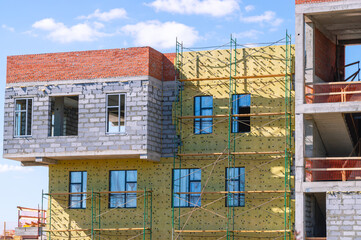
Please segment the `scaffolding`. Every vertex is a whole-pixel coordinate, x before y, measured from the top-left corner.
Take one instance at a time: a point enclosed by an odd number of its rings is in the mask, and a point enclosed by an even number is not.
[[[84,239],[83,238],[88,237],[93,240],[98,239],[98,240],[111,238],[115,236],[122,236],[121,232],[135,232],[124,239],[141,239],[145,240],[147,239],[152,240],[152,224],[153,220],[152,213],[153,206],[152,197],[152,190],[145,189],[141,191],[113,191],[95,192],[97,191],[72,193],[66,192],[46,193],[42,193],[42,207],[43,209],[44,199],[47,199],[49,204],[48,208],[47,223],[48,228],[46,231],[49,240],[53,238],[58,239],[70,238],[72,233],[78,233],[78,236],[73,236],[71,237]],[[68,227],[61,229],[53,229],[53,216],[56,210],[52,207],[54,199],[61,208],[59,211],[64,211],[64,209],[70,209],[75,206],[69,206],[68,204],[60,205],[60,201],[67,203],[70,195],[84,195],[87,197],[80,202],[86,201],[84,202],[90,201],[91,205],[91,209],[85,213],[85,217],[90,220],[83,223],[86,228],[74,228],[68,225]],[[120,224],[115,227],[104,227],[102,223],[102,218],[115,210],[123,208],[125,204],[128,204],[132,201],[136,201],[139,199],[143,199],[143,213],[138,215],[138,220],[142,225],[129,227],[130,226],[123,227]],[[137,197],[114,208],[110,208],[102,206],[102,199],[105,196],[109,196],[109,194],[136,194]],[[137,217],[137,215],[133,213],[132,217]],[[103,201],[103,204],[108,203],[107,201]],[[111,232],[116,234],[108,234]]]
[[[237,64],[251,58],[258,59],[251,54],[245,55],[239,59],[238,47],[248,47],[240,44],[231,36],[229,43],[222,46],[229,54],[229,63],[222,66],[228,67],[229,76],[223,76],[200,78],[197,71],[196,78],[187,78],[184,69],[184,58],[185,50],[197,53],[212,60],[208,61],[215,66],[214,62],[223,62],[208,51],[200,52],[184,47],[182,42],[176,41],[176,57],[175,61],[176,75],[175,79],[176,91],[176,97],[173,114],[173,120],[177,134],[174,139],[175,151],[173,157],[173,169],[182,169],[187,160],[211,160],[209,164],[200,168],[202,170],[210,168],[208,176],[203,184],[200,192],[172,192],[172,199],[176,198],[187,201],[182,195],[193,194],[198,194],[200,199],[210,196],[220,196],[203,206],[194,203],[188,212],[172,203],[172,239],[176,240],[186,238],[185,234],[192,234],[193,238],[202,237],[198,234],[221,234],[215,239],[234,239],[241,235],[245,238],[253,238],[248,234],[258,234],[258,237],[274,239],[280,238],[291,239],[292,231],[291,190],[291,167],[293,154],[292,133],[292,56],[291,36],[286,31],[286,37],[274,43],[285,43],[283,60],[267,54],[266,58],[270,62],[274,60],[282,61],[284,65],[284,72],[278,74],[238,76]],[[217,164],[226,161],[228,168],[234,169],[240,161],[247,162],[252,157],[272,158],[269,162],[262,164],[256,168],[267,166],[271,162],[280,160],[284,162],[284,185],[282,189],[256,189],[241,191],[229,191],[229,185],[226,190],[212,191],[207,191],[207,185]],[[237,93],[237,84],[242,79],[247,85],[247,81],[259,81],[266,78],[275,79],[282,79],[284,84],[284,112],[273,112],[234,114],[232,108],[234,102],[233,95]],[[275,151],[238,151],[237,140],[242,136],[237,136],[236,132],[232,132],[232,121],[241,121],[242,117],[264,117],[270,120],[260,128],[283,118],[283,127],[285,132],[283,149],[272,149]],[[184,105],[190,99],[185,99],[183,92],[187,89],[187,84],[193,82],[197,84],[206,81],[212,81],[218,84],[228,85],[228,97],[227,114],[223,114],[204,116],[184,116]],[[223,151],[211,152],[186,152],[184,141],[189,136],[184,136],[183,126],[188,124],[192,120],[201,118],[212,119],[211,127],[221,123],[227,124],[227,139]],[[237,221],[238,216],[266,205],[273,201],[283,200],[283,227],[279,229],[243,229]],[[192,216],[195,211],[202,211],[222,219],[224,228],[212,229],[186,229]],[[237,194],[256,196],[255,199],[265,199],[265,202],[257,206],[252,206],[249,210],[243,211],[239,214],[235,214],[235,205],[231,204]],[[226,215],[221,214],[209,207],[223,199],[226,200]],[[192,54],[196,63],[194,69],[198,69],[199,61],[197,54]],[[225,181],[228,186],[231,181]],[[216,47],[212,51],[220,49]],[[197,129],[201,131],[205,129]]]

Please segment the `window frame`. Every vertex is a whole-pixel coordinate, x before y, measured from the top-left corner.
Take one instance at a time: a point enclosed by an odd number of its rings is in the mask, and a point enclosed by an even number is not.
[[[137,190],[138,188],[138,171],[135,169],[129,169],[127,170],[110,170],[109,173],[109,192],[110,192],[108,196],[108,207],[109,209],[126,208],[130,208],[128,209],[134,208],[132,209],[137,208],[137,193],[111,193],[111,172],[125,172],[124,177],[124,188],[126,192],[127,190],[127,183],[136,183],[137,185]],[[112,207],[111,204],[111,197],[114,195],[121,195],[124,194],[124,202],[123,206],[117,207]],[[136,181],[127,181],[127,172],[129,172],[130,171],[134,171],[137,173],[137,177]],[[128,195],[135,195],[135,206],[126,206],[129,204],[126,204]]]
[[[12,135],[16,138],[27,137],[31,137],[32,135],[33,117],[34,102],[33,98],[27,98],[21,97],[23,98],[15,98],[14,101],[14,118],[13,122],[14,130],[14,135]],[[25,135],[18,135],[16,134],[17,130],[16,126],[16,117],[17,113],[21,113],[24,112],[26,113],[25,128]],[[16,108],[16,104],[18,100],[26,100],[26,110],[17,110]],[[28,101],[31,100],[31,118],[30,135],[27,134],[29,126],[28,125],[28,111],[29,113],[28,105]]]
[[[193,133],[197,135],[208,134],[212,134],[213,132],[213,118],[209,118],[211,120],[206,120],[207,118],[194,118],[193,125],[193,129],[194,129]],[[196,96],[194,97],[193,106],[194,106],[193,109],[194,116],[206,116],[208,115],[196,115],[196,99],[199,98],[199,105],[200,103],[199,110],[200,114],[202,113],[202,110],[212,110],[212,114],[210,115],[213,115],[213,96],[211,95],[205,95],[201,96]],[[202,108],[202,98],[205,97],[210,97],[212,100],[212,107],[208,107]],[[210,121],[210,127],[206,130],[204,130],[203,126],[202,126],[205,121]],[[199,129],[196,128],[196,123],[199,122]]]
[[[251,119],[249,116],[249,131],[241,131],[239,125],[237,125],[242,123],[237,121],[240,117],[232,117],[231,124],[231,133],[247,133],[251,132]],[[241,94],[233,94],[232,97],[232,115],[235,114],[239,114],[241,113],[237,113],[240,106],[237,103],[237,107],[235,110],[233,101],[237,100],[241,97],[235,98],[235,96],[249,96],[250,100],[250,106],[249,104],[250,111],[251,113],[251,94],[249,93],[243,93]],[[234,130],[236,128],[239,130]],[[245,107],[247,106],[243,106],[241,107]]]
[[[122,134],[126,133],[126,126],[127,108],[126,93],[122,92],[120,93],[107,93],[106,96],[106,113],[105,120],[106,118],[105,126],[105,130],[106,134]],[[121,116],[120,112],[121,102],[121,97],[119,96],[123,95],[124,97],[124,131],[120,131],[121,127],[120,124],[119,124],[117,132],[109,132],[108,127],[109,122],[108,115],[108,109],[111,108],[115,108],[115,106],[109,106],[108,103],[108,97],[112,95],[116,96],[118,96],[119,105],[118,106],[118,123],[120,123],[120,116]]]
[[[69,209],[86,209],[86,199],[87,194],[69,194],[69,203],[68,205]],[[71,188],[73,184],[80,184],[81,186],[81,190],[83,190],[84,186],[84,173],[86,173],[86,177],[85,181],[87,182],[87,171],[70,171],[69,174],[69,193],[77,193],[71,191]],[[77,173],[77,172],[81,173],[81,182],[79,183],[72,183],[72,173]],[[80,201],[79,199],[80,205],[80,207],[71,207],[76,204],[72,204],[74,200],[72,200],[73,195],[74,196],[78,196],[79,195],[80,197]],[[87,183],[85,183],[85,187],[87,187]]]
[[[243,169],[244,174],[240,174],[239,175],[237,180],[236,181],[238,182],[238,186],[239,186],[237,191],[245,191],[245,177],[246,171],[245,167],[234,167],[235,168],[241,170],[239,169]],[[245,207],[245,193],[233,193],[233,200],[236,196],[239,199],[238,204],[232,205],[230,205],[230,207]],[[225,191],[229,192],[228,183],[230,181],[228,178],[228,169],[232,169],[233,167],[229,168],[227,167],[225,170],[226,174],[225,183]],[[229,206],[228,203],[229,199],[228,198],[228,193],[225,200],[225,206],[227,207]],[[241,180],[243,180],[243,185],[242,183],[243,189],[241,186]],[[240,178],[242,177],[243,179]],[[243,177],[241,176],[243,175]],[[242,205],[241,203],[242,201]]]
[[[175,180],[174,178],[175,174],[175,170],[188,170],[187,177],[187,189],[189,189],[185,192],[191,192],[191,182],[199,182],[201,186],[201,178],[202,180],[201,172],[202,172],[200,168],[180,168],[182,169],[177,168],[176,169],[172,169],[172,199],[171,203],[174,208],[194,208],[201,207],[201,195],[199,194],[199,205],[191,204],[190,197],[191,199],[191,195],[196,195],[194,194],[182,194],[182,196],[186,196],[186,200],[183,200],[179,199],[179,203],[182,201],[186,203],[186,206],[180,206],[182,205],[174,206],[174,200],[176,193],[174,192]],[[191,180],[190,177],[191,176],[190,172],[191,170],[195,170],[200,171],[200,180]]]

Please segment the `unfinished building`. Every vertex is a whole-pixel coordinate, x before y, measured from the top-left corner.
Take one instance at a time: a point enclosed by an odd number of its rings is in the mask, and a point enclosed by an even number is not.
[[[292,101],[293,48],[288,34],[282,40],[251,49],[233,40],[217,49],[188,49],[178,42],[175,54],[162,54],[150,47],[79,52],[45,54],[8,57],[8,64],[5,108],[4,157],[22,162],[24,166],[49,166],[49,191],[43,194],[43,199],[48,202],[47,227],[47,239],[178,239],[275,239],[280,238],[291,239],[293,220],[292,182],[291,169],[293,152],[292,135],[293,128]]]
[[[360,145],[361,87],[359,62],[344,62],[347,58],[345,48],[361,44],[361,2],[357,0],[296,0],[296,78],[295,82],[296,124],[295,162],[296,172],[296,223],[295,228],[299,239],[310,239],[318,237],[320,239],[359,239],[361,235],[360,219],[361,207],[361,166]],[[348,71],[353,66],[355,70]]]

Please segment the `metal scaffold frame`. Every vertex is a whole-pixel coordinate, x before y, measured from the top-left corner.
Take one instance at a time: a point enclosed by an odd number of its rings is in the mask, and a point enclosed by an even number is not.
[[[175,63],[176,75],[175,80],[176,90],[176,97],[173,114],[173,120],[177,134],[174,139],[175,150],[173,160],[173,169],[182,169],[182,162],[185,162],[192,157],[196,159],[200,157],[210,159],[215,156],[215,161],[200,169],[211,167],[210,174],[211,175],[215,165],[222,161],[227,161],[228,168],[236,168],[236,156],[279,156],[275,159],[284,159],[284,189],[280,190],[272,190],[232,191],[205,191],[206,186],[202,187],[202,192],[185,192],[175,193],[180,196],[183,194],[200,194],[200,198],[206,194],[218,194],[222,196],[220,199],[226,198],[228,203],[227,206],[226,227],[222,230],[211,230],[207,229],[199,230],[185,230],[185,226],[190,218],[193,212],[199,209],[209,212],[220,217],[225,217],[213,211],[205,208],[207,206],[192,206],[189,211],[191,213],[181,214],[181,207],[175,207],[172,200],[172,239],[175,240],[180,239],[181,233],[224,233],[225,235],[217,239],[235,240],[235,233],[254,233],[263,234],[276,233],[281,234],[284,239],[291,239],[292,233],[291,188],[292,188],[291,175],[291,167],[293,155],[292,132],[292,54],[291,37],[286,31],[286,37],[278,42],[285,41],[285,56],[282,60],[285,64],[285,73],[274,75],[250,76],[237,76],[237,64],[240,60],[237,57],[237,46],[246,47],[243,45],[237,44],[237,40],[231,36],[230,41],[227,45],[229,48],[229,77],[200,78],[190,79],[185,78],[183,71],[184,64],[183,61],[184,48],[183,43],[176,41],[176,56]],[[285,86],[284,93],[284,112],[268,113],[233,114],[232,109],[233,100],[232,95],[237,93],[237,81],[241,79],[251,79],[256,80],[262,78],[283,78]],[[270,117],[284,118],[285,138],[285,145],[284,149],[278,149],[274,151],[262,152],[238,152],[236,144],[237,137],[235,132],[232,134],[232,120],[238,117],[261,117],[263,116]],[[230,204],[232,200],[232,194],[243,193],[258,194],[266,196],[270,195],[267,202],[251,209],[255,209],[275,200],[284,199],[284,228],[276,230],[272,229],[266,230],[239,230],[234,218],[242,214],[235,215],[235,209],[234,204]],[[217,81],[226,83],[228,81],[229,88],[228,105],[228,114],[207,116],[183,116],[183,105],[185,101],[183,94],[185,83],[191,81]],[[217,123],[212,122],[212,126],[219,123],[228,120],[227,147],[221,152],[186,153],[182,141],[185,137],[182,134],[182,125],[186,123],[186,120],[192,120],[197,118],[205,118],[220,119]],[[182,227],[180,217],[188,216]],[[270,197],[275,193],[282,194],[278,197]],[[276,120],[274,119],[260,127],[262,127]],[[266,166],[270,162],[260,165],[260,167]],[[206,205],[215,203],[218,199]],[[172,189],[172,198],[173,200],[174,193]],[[205,185],[208,183],[208,178]]]
[[[67,192],[47,193],[42,193],[42,209],[44,199],[48,199],[48,209],[49,213],[47,217],[48,230],[44,230],[48,233],[48,240],[51,240],[52,236],[57,233],[85,232],[87,232],[92,240],[98,239],[98,240],[106,238],[101,234],[105,232],[126,231],[132,231],[139,232],[138,234],[129,238],[130,239],[134,239],[141,236],[143,240],[152,239],[152,226],[153,218],[152,213],[153,209],[152,190],[147,190],[146,188],[142,191],[113,191],[97,192],[93,191],[89,192],[71,193]],[[102,216],[117,209],[120,209],[125,204],[129,203],[129,201],[115,208],[111,208],[106,211],[102,211],[101,200],[102,195],[108,196],[110,194],[137,194],[135,201],[138,199],[143,198],[143,213],[141,217],[143,222],[142,226],[134,227],[128,227],[102,228],[101,221]],[[79,195],[82,194],[86,194],[86,198],[81,201],[91,201],[90,221],[88,223],[91,228],[80,228],[74,229],[70,228],[62,229],[52,229],[52,201],[57,196],[62,196]],[[61,208],[70,210],[71,206],[66,205]]]

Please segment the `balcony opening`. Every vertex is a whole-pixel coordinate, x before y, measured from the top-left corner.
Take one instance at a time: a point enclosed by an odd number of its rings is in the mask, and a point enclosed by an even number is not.
[[[306,153],[305,164],[305,180],[309,182],[326,181],[361,181],[361,112],[353,113],[328,113],[307,115],[306,124],[306,143],[305,147]]]
[[[313,49],[314,55],[311,54],[313,58],[307,61],[315,63],[309,64],[305,71],[313,78],[308,77],[305,87],[305,102],[309,104],[314,103],[352,102],[357,101],[361,101],[360,55],[361,51],[361,39],[355,39],[349,34],[340,34],[342,27],[338,26],[327,26],[333,29],[329,31],[322,31],[315,27],[313,32],[314,44],[308,48]],[[327,20],[320,17],[325,21]],[[336,30],[335,28],[341,28]]]
[[[322,238],[326,239],[326,193],[314,193],[310,194],[305,194],[305,213],[306,239]]]
[[[50,97],[50,103],[51,107],[50,112],[50,117],[49,136],[74,136],[78,135],[78,100],[79,100],[78,96],[61,96],[57,97]]]

